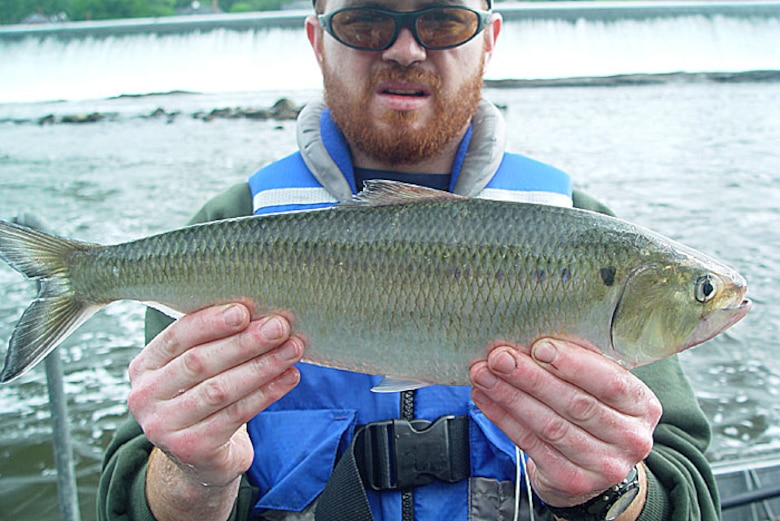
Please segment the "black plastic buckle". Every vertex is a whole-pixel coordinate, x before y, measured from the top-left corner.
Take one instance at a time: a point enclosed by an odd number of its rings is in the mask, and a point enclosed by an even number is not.
[[[364,426],[358,435],[356,455],[364,486],[376,490],[403,490],[428,484],[437,479],[446,482],[453,483],[468,477],[470,471],[468,443],[468,417],[448,415],[439,418],[434,422],[416,419],[410,421],[398,419],[371,423]],[[453,422],[461,422],[457,427]]]

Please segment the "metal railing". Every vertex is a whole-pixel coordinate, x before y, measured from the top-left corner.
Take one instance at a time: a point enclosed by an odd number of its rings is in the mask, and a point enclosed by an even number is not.
[[[70,434],[70,425],[64,386],[62,358],[59,350],[55,348],[45,359],[45,367],[53,434],[53,448],[57,473],[58,502],[62,521],[81,521],[73,452]],[[28,227],[45,231],[45,227],[41,220],[30,214],[22,214],[13,219],[17,223]]]

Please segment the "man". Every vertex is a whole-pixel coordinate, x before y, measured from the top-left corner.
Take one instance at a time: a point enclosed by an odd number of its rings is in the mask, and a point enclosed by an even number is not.
[[[569,519],[718,519],[716,485],[703,454],[709,441],[709,427],[675,358],[629,372],[584,345],[544,338],[529,346],[496,345],[469,369],[473,387],[438,387],[378,395],[369,391],[377,377],[303,364],[306,331],[294,331],[294,315],[257,316],[252,302],[199,310],[171,324],[154,311],[147,318],[148,345],[131,364],[129,407],[135,419],[122,427],[108,450],[99,495],[100,519],[216,520],[237,519],[506,519],[516,514],[522,468],[518,447],[528,455],[525,482],[531,485],[536,516]],[[324,77],[325,103],[308,106],[298,120],[300,152],[273,164],[213,200],[197,214],[194,221],[326,207],[352,196],[368,178],[408,181],[473,196],[569,205],[607,211],[595,201],[571,189],[566,174],[517,154],[504,154],[501,116],[480,97],[483,69],[493,52],[503,21],[481,0],[320,0],[314,3],[320,17],[308,17],[305,28]]]

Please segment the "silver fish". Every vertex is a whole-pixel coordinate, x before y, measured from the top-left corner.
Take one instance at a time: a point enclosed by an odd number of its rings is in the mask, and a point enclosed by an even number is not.
[[[0,257],[25,276],[39,280],[39,294],[23,314],[11,338],[0,382],[10,382],[35,365],[96,311],[114,301],[131,298],[184,314],[214,304],[250,299],[261,312],[292,311],[296,328],[310,339],[305,359],[312,363],[390,377],[395,380],[377,389],[386,391],[432,384],[469,385],[468,367],[498,340],[527,345],[543,335],[581,340],[629,368],[663,358],[708,340],[743,318],[751,307],[744,278],[731,268],[695,250],[625,221],[583,210],[468,198],[390,181],[374,181],[353,201],[325,210],[233,219],[188,227],[122,244],[105,246],[68,240],[0,221]]]

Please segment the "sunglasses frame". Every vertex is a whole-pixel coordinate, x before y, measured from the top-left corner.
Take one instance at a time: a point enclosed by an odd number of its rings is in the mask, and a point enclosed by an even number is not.
[[[369,7],[347,7],[316,16],[323,29],[341,44],[354,49],[364,51],[382,51],[386,50],[394,45],[402,29],[407,28],[411,31],[417,43],[422,47],[428,50],[442,50],[454,48],[469,42],[484,30],[489,23],[492,14],[492,10],[484,11],[464,6],[437,6],[414,11],[402,12]],[[351,44],[344,41],[337,35],[332,26],[332,18],[338,14],[350,11],[368,11],[388,16],[394,21],[394,32],[387,45],[379,48],[364,47]],[[421,40],[416,27],[416,22],[419,17],[428,13],[442,9],[447,10],[460,10],[472,12],[477,15],[478,23],[476,30],[472,36],[465,40],[456,44],[444,46],[429,46]]]

